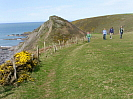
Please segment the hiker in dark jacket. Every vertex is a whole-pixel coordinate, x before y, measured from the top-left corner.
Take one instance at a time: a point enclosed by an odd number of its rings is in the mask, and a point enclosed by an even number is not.
[[[120,35],[120,39],[122,39],[122,37],[124,30],[122,25],[119,30]]]
[[[110,39],[112,39],[112,35],[114,34],[114,30],[113,27],[109,29],[111,30],[109,31],[110,35]]]

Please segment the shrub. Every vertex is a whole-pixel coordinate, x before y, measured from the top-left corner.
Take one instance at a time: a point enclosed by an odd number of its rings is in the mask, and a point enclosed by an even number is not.
[[[30,72],[32,72],[34,68],[38,63],[38,59],[30,53],[26,51],[21,51],[23,52],[17,53],[14,55],[14,59],[13,60],[9,60],[4,63],[5,64],[0,65],[0,85],[10,85],[16,83],[20,83],[26,80],[30,80],[33,81],[33,78],[30,77]],[[15,79],[13,64],[13,62],[15,63],[16,73],[16,75],[17,79]]]

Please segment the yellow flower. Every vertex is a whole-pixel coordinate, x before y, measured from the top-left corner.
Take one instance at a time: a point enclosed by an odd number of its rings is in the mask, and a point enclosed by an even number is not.
[[[31,59],[31,54],[26,51],[21,51],[23,52],[17,53],[14,55],[16,62],[16,64],[24,64],[30,61]]]

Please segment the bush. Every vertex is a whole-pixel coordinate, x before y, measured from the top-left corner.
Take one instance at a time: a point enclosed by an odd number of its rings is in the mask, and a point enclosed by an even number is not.
[[[30,77],[30,72],[32,72],[34,68],[38,63],[38,59],[30,53],[26,51],[21,51],[23,52],[17,53],[14,55],[14,59],[6,61],[4,64],[0,65],[0,85],[11,85],[16,83],[20,83],[26,80],[30,80],[33,81],[33,78]],[[16,74],[17,80],[15,77],[14,73],[13,62],[14,62],[16,70]]]

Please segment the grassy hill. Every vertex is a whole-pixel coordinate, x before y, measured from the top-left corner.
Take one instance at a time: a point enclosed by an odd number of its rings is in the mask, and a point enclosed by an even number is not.
[[[32,75],[36,80],[33,82],[26,82],[17,88],[12,88],[6,87],[2,89],[1,87],[0,92],[0,98],[3,99],[132,99],[133,97],[133,82],[132,84],[133,78],[133,40],[132,42],[133,37],[131,32],[127,32],[129,33],[125,33],[123,39],[119,39],[119,35],[113,35],[113,39],[109,39],[109,35],[107,35],[107,40],[102,40],[102,35],[100,34],[95,34],[91,35],[93,36],[90,43],[84,42],[85,43],[81,42],[79,44],[75,44],[65,48],[58,50],[57,53],[50,55],[46,58],[43,53],[41,54],[39,68],[35,70]]]
[[[115,33],[115,34],[119,34],[118,33],[120,26],[124,26],[125,31],[129,32],[132,31],[133,31],[133,23],[132,25],[133,21],[133,14],[118,14],[114,15],[111,15],[96,17],[83,19],[74,21],[71,23],[75,25],[84,31],[91,31],[93,33],[101,33],[104,27],[105,28],[108,30],[112,27],[114,27]]]
[[[86,35],[86,33],[78,28],[74,25],[72,24],[68,21],[60,17],[56,16],[50,16],[48,21],[47,21],[39,27],[33,31],[29,33],[28,38],[27,36],[27,40],[26,40],[22,43],[16,48],[17,52],[19,52],[23,50],[27,50],[36,49],[36,47],[38,44],[40,48],[42,48],[44,44],[44,40],[48,46],[49,45],[53,43],[58,43],[58,41],[63,42],[63,41],[65,42],[70,39],[74,37],[78,37],[78,38],[82,37]]]

